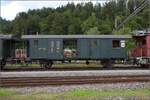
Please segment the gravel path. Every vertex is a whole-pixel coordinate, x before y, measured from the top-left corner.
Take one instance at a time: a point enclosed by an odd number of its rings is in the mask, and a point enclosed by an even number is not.
[[[88,71],[43,71],[45,72],[41,71],[37,71],[27,72],[29,71],[23,72],[0,72],[0,77],[48,77],[63,76],[108,76],[108,75],[112,76],[119,75],[123,75],[127,76],[128,75],[150,75],[150,70],[94,70],[90,71],[86,70]]]
[[[77,89],[86,89],[99,90],[99,91],[103,90],[118,89],[131,89],[142,88],[146,87],[150,88],[150,82],[146,82],[144,83],[125,83],[109,84],[93,84],[77,85],[69,85],[65,86],[67,85],[57,86],[49,86],[35,87],[31,87],[15,88],[8,88],[6,89],[14,91],[24,94],[29,94],[33,92],[35,93],[38,92],[38,93],[41,92],[56,93],[60,93],[69,91]]]

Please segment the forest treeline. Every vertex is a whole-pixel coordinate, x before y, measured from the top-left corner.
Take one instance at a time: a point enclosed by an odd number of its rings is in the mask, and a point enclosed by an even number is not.
[[[78,4],[76,5],[73,3],[68,3],[68,4],[64,6],[58,7],[56,9],[52,8],[46,8],[30,10],[27,12],[21,12],[17,14],[14,20],[10,21],[0,18],[0,33],[7,34],[38,34],[50,34],[48,35],[55,34],[59,35],[62,34],[112,34],[128,34],[133,30],[141,30],[149,27],[150,23],[149,16],[150,11],[148,6],[146,7],[139,13],[128,21],[122,28],[118,30],[113,33],[112,32],[115,28],[115,26],[122,22],[124,18],[125,18],[135,10],[135,8],[139,6],[143,0],[129,0],[128,4],[127,5],[126,0],[118,0],[116,3],[116,0],[110,0],[112,1],[108,2],[103,5],[99,4],[93,5],[91,2]]]

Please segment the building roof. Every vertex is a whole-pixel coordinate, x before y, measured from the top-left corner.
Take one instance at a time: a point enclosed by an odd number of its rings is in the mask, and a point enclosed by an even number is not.
[[[146,30],[136,30],[132,32],[133,34],[133,36],[143,36],[150,35],[150,28]]]
[[[133,36],[129,35],[23,35],[22,38],[24,39],[37,38],[130,38]]]

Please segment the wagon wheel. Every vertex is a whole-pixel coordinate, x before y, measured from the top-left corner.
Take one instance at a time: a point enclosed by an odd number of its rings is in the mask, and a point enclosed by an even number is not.
[[[48,68],[51,68],[53,64],[53,62],[51,60],[48,64]]]
[[[89,61],[87,59],[86,61],[86,65],[89,65]]]
[[[45,62],[43,65],[44,68],[49,69],[52,67],[53,63],[52,61],[48,61],[50,62]]]
[[[4,68],[6,64],[6,62],[3,58],[0,62],[0,70],[4,69]]]
[[[1,63],[0,65],[0,70],[3,70],[4,68],[4,67]]]
[[[107,68],[111,69],[113,66],[113,61],[109,59],[105,59],[107,60],[102,60],[101,63],[103,66],[103,68]]]
[[[39,63],[41,68],[45,67],[44,66],[44,64],[40,62],[41,63]]]
[[[71,60],[68,60],[69,63],[71,63]]]
[[[145,68],[150,68],[150,64],[140,64],[140,67]]]
[[[49,69],[48,65],[49,64],[43,64],[43,67],[47,69],[48,67]]]

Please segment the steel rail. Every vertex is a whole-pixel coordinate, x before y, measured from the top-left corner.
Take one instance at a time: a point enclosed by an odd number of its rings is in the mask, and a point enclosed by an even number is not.
[[[1,82],[0,86],[3,87],[15,87],[32,86],[38,86],[55,85],[65,85],[82,84],[92,84],[101,83],[99,84],[104,83],[119,83],[136,82],[150,82],[150,75],[129,75],[125,76],[74,76],[58,77],[14,77],[0,78]]]

